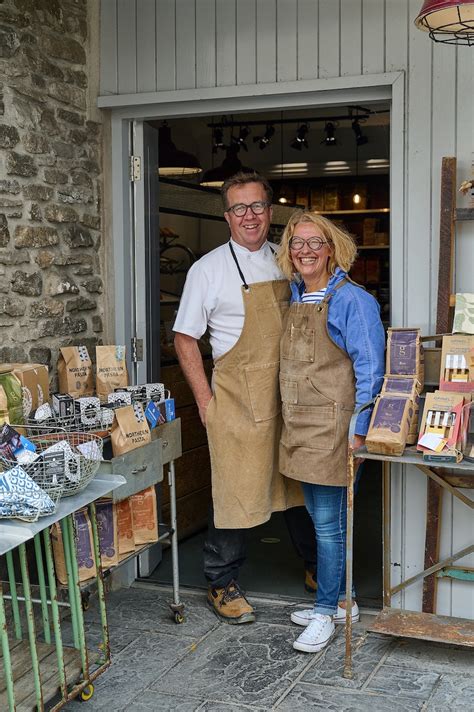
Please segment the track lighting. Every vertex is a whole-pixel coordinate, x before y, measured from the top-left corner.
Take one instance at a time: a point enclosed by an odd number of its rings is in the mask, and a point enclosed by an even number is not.
[[[250,130],[248,126],[244,126],[239,128],[239,135],[236,137],[232,135],[231,140],[238,148],[238,149],[242,148],[246,151],[248,151],[248,148],[245,142],[250,133]]]
[[[367,136],[363,135],[358,119],[357,118],[352,121],[352,129],[354,132],[357,146],[361,146],[367,144],[368,140]]]
[[[258,136],[254,137],[253,141],[254,143],[258,142],[261,150],[265,149],[268,144],[275,133],[275,129],[273,125],[267,125],[265,132],[262,136]]]
[[[215,154],[219,149],[224,151],[226,147],[223,141],[223,130],[219,128],[215,128],[213,131],[213,140],[212,153]]]
[[[324,129],[326,136],[321,143],[325,144],[327,146],[333,146],[337,144],[335,136],[335,125],[332,121],[327,121]]]
[[[295,149],[301,151],[303,147],[308,148],[308,143],[306,139],[306,136],[309,130],[308,124],[304,123],[298,127],[295,138],[290,145]]]

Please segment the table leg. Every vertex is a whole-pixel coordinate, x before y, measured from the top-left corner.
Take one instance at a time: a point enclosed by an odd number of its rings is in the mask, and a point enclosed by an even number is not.
[[[383,604],[384,608],[391,606],[391,475],[390,462],[384,461],[383,464]]]
[[[354,459],[352,450],[350,448],[348,458],[348,475],[347,498],[347,520],[346,543],[346,613],[345,636],[345,660],[343,676],[351,680],[353,676],[352,667],[352,605],[353,563],[353,531],[354,509]]]

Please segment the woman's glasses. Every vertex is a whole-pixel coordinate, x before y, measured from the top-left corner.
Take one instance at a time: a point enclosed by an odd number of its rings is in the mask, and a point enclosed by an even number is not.
[[[292,237],[289,242],[289,246],[290,250],[295,251],[300,251],[306,243],[312,251],[319,251],[323,246],[329,243],[321,238],[316,237],[305,239],[298,237]]]

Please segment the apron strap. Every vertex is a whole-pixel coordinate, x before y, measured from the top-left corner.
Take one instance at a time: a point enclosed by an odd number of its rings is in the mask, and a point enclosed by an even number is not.
[[[233,247],[231,241],[228,242],[232,256],[236,265],[245,290],[249,292],[249,287],[246,281],[238,261]]]
[[[328,303],[330,299],[339,288],[340,288],[349,281],[347,278],[343,278],[331,291],[327,293],[321,303]]]

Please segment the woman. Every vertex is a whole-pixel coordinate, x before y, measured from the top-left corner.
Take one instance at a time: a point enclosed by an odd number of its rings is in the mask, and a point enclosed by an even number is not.
[[[292,646],[306,652],[317,652],[326,646],[334,632],[336,624],[345,622],[345,563],[348,429],[354,409],[373,398],[380,390],[384,369],[385,338],[377,301],[361,287],[352,282],[347,274],[356,256],[356,246],[348,234],[323,216],[307,211],[295,211],[285,229],[278,257],[279,266],[291,282],[291,304],[281,342],[280,381],[283,408],[283,427],[280,445],[280,471],[288,477],[302,482],[306,506],[315,526],[317,547],[317,591],[314,609],[292,612],[291,621],[306,628]],[[364,444],[370,413],[366,411],[358,417],[353,446],[355,450]],[[355,601],[351,612],[354,623],[360,617]]]

